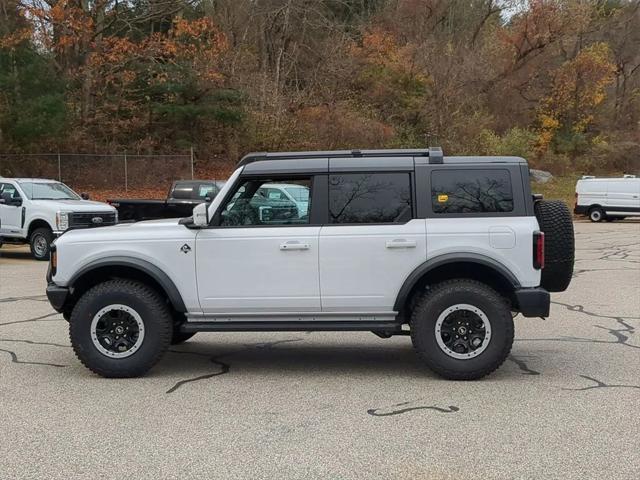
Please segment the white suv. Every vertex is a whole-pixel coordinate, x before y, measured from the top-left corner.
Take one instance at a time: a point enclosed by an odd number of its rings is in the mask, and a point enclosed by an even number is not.
[[[427,366],[448,379],[476,379],[500,367],[512,347],[514,329],[512,313],[545,317],[549,314],[550,292],[565,290],[571,279],[573,267],[573,230],[570,212],[562,202],[544,202],[530,194],[528,166],[523,159],[512,157],[445,157],[439,149],[250,154],[246,156],[213,202],[195,207],[191,218],[120,225],[91,231],[72,231],[59,237],[52,251],[47,292],[50,303],[70,321],[70,339],[78,357],[90,370],[107,377],[139,376],[153,366],[172,344],[183,342],[197,332],[250,331],[371,331],[382,338],[410,334],[415,348]],[[286,211],[260,215],[264,186],[276,184],[307,192],[308,216],[293,215]]]
[[[70,228],[85,228],[117,224],[117,211],[108,204],[91,201],[79,195],[63,183],[51,180],[27,178],[0,178],[0,243],[29,243],[34,257],[39,260],[48,260],[51,244],[54,238]]]

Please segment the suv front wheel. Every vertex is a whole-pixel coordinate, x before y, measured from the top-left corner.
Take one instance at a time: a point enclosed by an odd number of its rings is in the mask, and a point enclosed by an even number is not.
[[[455,380],[473,380],[481,378],[493,372],[505,361],[510,352],[514,337],[514,324],[509,306],[505,299],[489,286],[476,281],[465,279],[457,279],[434,285],[415,303],[411,316],[410,324],[412,341],[415,349],[427,367],[444,378]]]
[[[105,377],[121,378],[141,376],[158,362],[169,346],[172,336],[173,323],[171,314],[166,304],[156,291],[141,283],[128,280],[112,280],[97,285],[85,293],[76,304],[70,317],[70,338],[73,349],[82,363],[93,372]]]

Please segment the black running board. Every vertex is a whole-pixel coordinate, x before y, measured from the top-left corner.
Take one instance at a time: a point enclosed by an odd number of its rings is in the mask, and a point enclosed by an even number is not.
[[[204,332],[259,332],[282,331],[380,331],[392,333],[401,333],[401,324],[394,321],[270,321],[257,322],[247,321],[226,321],[224,322],[186,322],[181,325],[180,331],[185,333]]]

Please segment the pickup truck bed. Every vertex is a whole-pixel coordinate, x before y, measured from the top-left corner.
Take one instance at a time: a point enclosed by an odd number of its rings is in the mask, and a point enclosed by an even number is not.
[[[194,207],[205,201],[207,197],[214,198],[220,190],[224,182],[220,181],[194,180],[187,181],[177,181],[172,184],[166,200],[140,199],[111,199],[107,202],[117,209],[119,221],[137,221],[167,218],[178,218],[190,216]]]

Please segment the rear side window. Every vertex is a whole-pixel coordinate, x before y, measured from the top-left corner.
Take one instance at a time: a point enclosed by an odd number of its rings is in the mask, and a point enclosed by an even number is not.
[[[447,169],[447,170],[434,170],[431,175],[431,190],[433,210],[435,214],[465,214],[513,212],[514,204],[510,173],[505,169]]]
[[[409,173],[361,173],[356,174],[334,174],[329,176],[329,224],[353,224],[404,223],[412,218],[411,199],[411,185]]]

